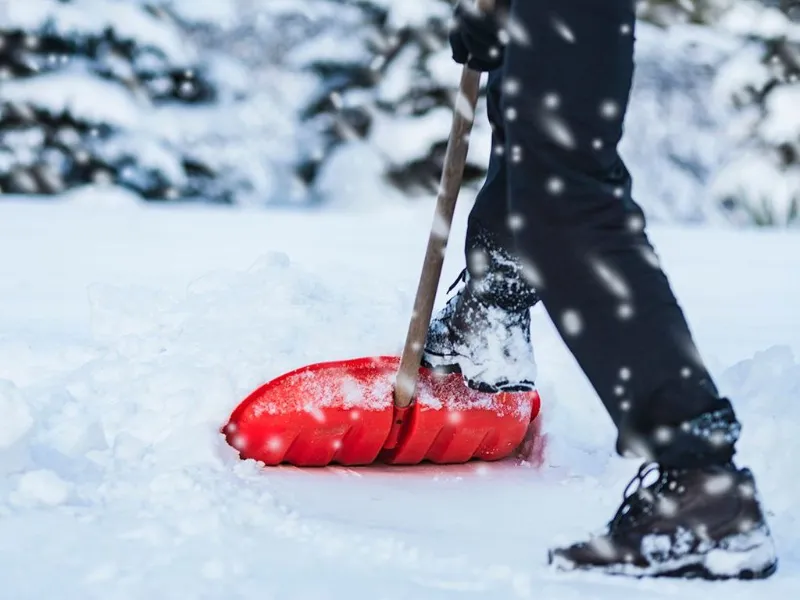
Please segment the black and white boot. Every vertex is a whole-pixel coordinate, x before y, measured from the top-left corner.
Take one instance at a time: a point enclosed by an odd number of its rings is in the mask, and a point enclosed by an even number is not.
[[[492,393],[507,391],[526,391],[535,389],[537,370],[530,333],[530,305],[538,300],[529,292],[509,294],[505,289],[509,284],[505,274],[498,270],[478,282],[469,276],[466,268],[451,289],[462,280],[466,283],[460,290],[433,319],[429,329],[423,355],[423,366],[445,372],[459,372],[471,388]],[[512,300],[503,305],[501,301],[506,298]]]
[[[637,489],[628,495],[605,531],[591,540],[549,551],[549,564],[559,570],[578,570],[639,577],[675,577],[715,579],[763,579],[774,573],[777,567],[776,549],[759,500],[753,476],[749,469],[739,469],[731,465],[679,470],[675,469],[660,469],[657,465],[645,464],[631,483]],[[645,485],[646,477],[658,473],[658,478],[653,483]]]

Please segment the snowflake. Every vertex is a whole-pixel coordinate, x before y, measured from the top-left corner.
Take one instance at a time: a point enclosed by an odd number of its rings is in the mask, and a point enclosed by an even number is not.
[[[638,233],[643,231],[645,227],[645,223],[644,218],[638,215],[634,215],[628,219],[627,223],[629,231],[634,233]]]
[[[556,177],[551,177],[547,182],[547,188],[548,192],[554,195],[560,194],[564,191],[565,185],[563,179]]]
[[[575,139],[571,131],[564,120],[554,115],[545,116],[542,123],[545,130],[554,142],[563,147],[569,149],[574,149],[576,145]]]
[[[503,90],[506,95],[511,96],[517,95],[521,91],[521,86],[518,80],[514,78],[509,77],[504,80],[503,85]]]
[[[661,444],[666,444],[670,442],[673,438],[673,431],[668,427],[660,427],[656,429],[654,436],[657,442]]]
[[[605,118],[610,120],[618,117],[620,112],[620,108],[618,104],[612,100],[606,100],[601,104],[600,109],[600,114]]]
[[[559,95],[554,92],[549,92],[551,93],[546,94],[544,98],[544,104],[546,108],[553,110],[558,108],[560,104],[560,99]]]
[[[580,315],[577,311],[570,309],[564,311],[562,318],[562,325],[566,333],[571,336],[577,336],[583,331],[583,323]]]
[[[633,317],[634,313],[633,307],[628,303],[624,303],[619,306],[617,312],[618,317],[623,320],[627,320]]]
[[[529,261],[525,260],[521,260],[521,273],[524,280],[530,285],[535,288],[542,288],[544,281],[539,270]]]
[[[521,230],[524,226],[524,220],[522,216],[518,214],[511,214],[508,219],[508,226],[511,231],[517,231]]]
[[[575,43],[576,39],[574,33],[564,21],[556,17],[555,16],[552,20],[553,27],[558,34],[566,41],[570,43]]]

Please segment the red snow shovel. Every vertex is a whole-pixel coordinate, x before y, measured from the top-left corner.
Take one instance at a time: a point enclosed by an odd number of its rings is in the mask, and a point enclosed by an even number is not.
[[[441,374],[420,366],[425,341],[443,265],[449,232],[463,175],[480,83],[480,73],[464,68],[446,154],[437,205],[402,357],[384,356],[314,364],[283,375],[258,388],[237,407],[222,430],[229,444],[237,449],[242,459],[254,459],[272,467],[284,463],[298,466],[363,465],[378,461],[386,464],[463,463],[473,459],[492,461],[508,457],[521,444],[541,407],[538,392],[484,393],[467,388],[460,373]],[[484,10],[491,9],[492,1],[479,3]]]

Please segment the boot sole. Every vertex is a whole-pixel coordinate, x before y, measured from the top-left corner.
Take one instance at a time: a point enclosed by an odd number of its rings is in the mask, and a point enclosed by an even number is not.
[[[619,564],[606,566],[592,565],[578,565],[566,558],[555,554],[551,550],[548,554],[548,562],[551,567],[559,571],[596,573],[637,579],[654,578],[700,579],[710,581],[739,580],[745,581],[766,579],[775,573],[778,567],[778,560],[774,557],[772,548],[756,547],[745,551],[733,552],[722,550],[714,550],[702,555],[692,555],[674,561],[674,563],[682,562],[687,564],[676,565],[672,568],[662,566],[663,570],[657,570],[659,566],[648,568],[625,564]],[[768,559],[765,564],[757,566],[745,566],[759,553],[765,554],[761,559]],[[710,567],[709,562],[718,564]]]

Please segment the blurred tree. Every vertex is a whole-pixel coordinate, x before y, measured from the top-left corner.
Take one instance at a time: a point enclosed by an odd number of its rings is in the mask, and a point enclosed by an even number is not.
[[[662,26],[668,26],[678,23],[709,24],[718,20],[724,12],[730,8],[735,0],[637,0],[637,12],[640,19]]]
[[[329,4],[339,5],[340,15],[335,25],[290,53],[290,64],[316,76],[317,83],[302,105],[300,118],[307,123],[312,135],[299,168],[300,177],[311,187],[330,176],[338,182],[359,176],[356,164],[348,175],[341,172],[358,159],[358,147],[380,157],[382,177],[390,186],[407,194],[435,192],[438,187],[460,71],[452,62],[447,36],[452,7],[447,0],[325,0]],[[465,184],[473,183],[482,177],[488,157],[488,144],[475,140],[465,174]],[[474,136],[488,135],[488,126],[479,118]]]
[[[744,45],[727,60],[717,76],[717,91],[732,111],[730,130],[734,150],[730,161],[716,176],[713,188],[715,200],[735,223],[768,226],[783,226],[800,223],[800,100],[800,2],[796,0],[779,0],[763,2],[740,0],[723,21],[724,28],[742,38]]]
[[[738,41],[715,75],[715,87],[724,104],[729,109],[727,133],[732,136],[729,161],[713,177],[711,188],[713,201],[731,221],[739,225],[782,226],[800,222],[800,120],[796,117],[800,103],[800,0],[639,0],[637,6],[639,18],[662,27],[684,23],[710,26]]]
[[[108,182],[123,186],[150,200],[171,200],[195,198],[216,202],[231,202],[231,191],[215,170],[192,154],[171,122],[152,118],[155,106],[198,106],[215,102],[219,93],[216,85],[206,74],[202,64],[174,22],[157,6],[138,1],[100,0],[27,0],[7,4],[0,32],[0,189],[6,193],[52,194],[91,182]]]

